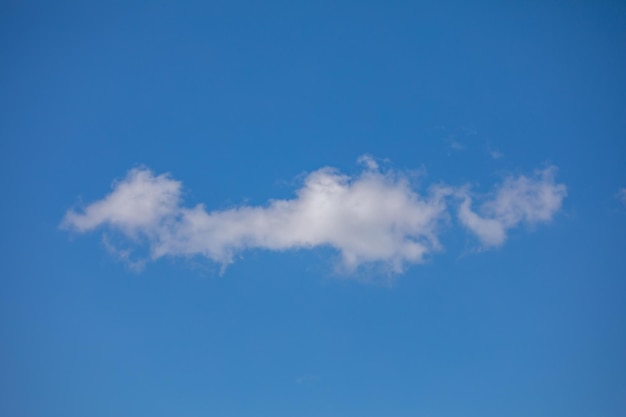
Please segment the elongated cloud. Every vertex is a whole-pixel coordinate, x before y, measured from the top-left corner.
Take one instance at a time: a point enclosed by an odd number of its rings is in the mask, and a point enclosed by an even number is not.
[[[133,243],[147,245],[152,259],[168,256],[188,256],[201,255],[223,265],[231,264],[237,255],[246,249],[257,248],[278,251],[326,246],[333,247],[340,253],[342,266],[350,272],[365,263],[381,263],[394,272],[402,272],[407,264],[424,262],[430,254],[442,248],[437,235],[449,222],[449,205],[458,205],[459,220],[487,246],[496,246],[505,241],[506,230],[522,222],[549,221],[560,206],[565,193],[565,186],[554,184],[552,169],[532,178],[522,177],[508,179],[495,192],[493,200],[484,203],[477,214],[473,211],[470,193],[466,188],[456,188],[439,185],[431,187],[423,196],[417,193],[404,175],[393,171],[381,171],[372,157],[361,157],[360,162],[366,167],[360,174],[351,177],[331,168],[323,168],[309,174],[292,199],[270,201],[265,206],[242,206],[225,210],[209,211],[201,204],[191,207],[182,206],[181,184],[166,174],[156,175],[148,169],[132,169],[122,181],[114,183],[112,193],[78,211],[69,210],[61,226],[79,232],[86,232],[102,227],[108,227],[119,232]]]

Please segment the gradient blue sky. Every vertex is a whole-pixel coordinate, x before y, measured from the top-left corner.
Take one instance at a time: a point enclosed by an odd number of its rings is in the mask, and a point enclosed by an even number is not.
[[[508,2],[233,2],[36,2],[8,0],[0,4],[0,184],[5,195],[0,213],[0,416],[161,416],[446,417],[451,416],[618,417],[626,410],[626,201],[619,197],[626,184],[626,3],[617,1]],[[444,249],[394,275],[371,269],[350,274],[336,274],[337,251],[330,247],[288,251],[245,250],[222,276],[219,265],[202,257],[157,259],[138,273],[107,250],[103,235],[124,238],[105,228],[82,234],[59,228],[66,213],[100,199],[132,168],[148,167],[182,182],[185,206],[201,203],[210,211],[292,198],[307,174],[327,165],[358,177],[358,157],[366,153],[396,172],[419,172],[416,188],[433,184],[470,187],[486,197],[504,180],[555,165],[557,181],[567,186],[567,197],[549,222],[512,228],[504,245],[487,250],[451,216],[439,236]]]

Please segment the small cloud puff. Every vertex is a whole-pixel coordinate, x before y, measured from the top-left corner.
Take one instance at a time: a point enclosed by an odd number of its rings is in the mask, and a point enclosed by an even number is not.
[[[564,184],[556,184],[554,178],[556,170],[553,166],[542,170],[536,171],[533,176],[527,177],[523,175],[508,178],[492,193],[492,197],[481,205],[479,210],[481,215],[471,210],[472,199],[469,193],[463,193],[463,200],[459,207],[458,215],[460,222],[476,235],[484,247],[493,247],[502,245],[506,239],[506,231],[523,223],[530,225],[550,221],[561,206],[563,200],[567,194],[567,190]]]
[[[408,264],[423,263],[430,254],[442,249],[438,236],[449,217],[449,205],[456,204],[459,221],[479,238],[484,246],[499,246],[505,241],[507,230],[521,223],[535,223],[549,221],[558,210],[566,193],[564,185],[554,183],[554,169],[550,168],[536,173],[533,177],[508,178],[476,212],[472,210],[472,196],[467,188],[456,188],[440,185],[431,186],[423,196],[413,189],[406,176],[394,171],[381,171],[372,156],[364,156],[358,159],[367,169],[352,177],[328,167],[310,173],[292,199],[271,200],[264,206],[240,206],[232,209],[209,211],[201,204],[191,207],[183,207],[181,199],[182,184],[166,174],[157,175],[145,168],[132,169],[125,178],[113,184],[113,190],[109,195],[79,210],[68,210],[61,227],[83,233],[105,226],[120,233],[135,245],[146,244],[152,260],[167,256],[204,256],[224,266],[232,263],[237,255],[247,249],[258,248],[278,251],[329,246],[339,251],[343,270],[353,271],[363,264],[375,263],[384,265],[390,272],[401,273]],[[129,261],[129,251],[118,251],[107,241],[108,250]]]

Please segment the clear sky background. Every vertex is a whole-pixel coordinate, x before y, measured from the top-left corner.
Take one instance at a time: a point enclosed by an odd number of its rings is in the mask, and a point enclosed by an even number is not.
[[[618,1],[392,2],[303,1],[113,2],[36,2],[9,0],[0,5],[0,182],[3,198],[0,210],[0,415],[64,417],[159,416],[447,417],[451,416],[618,417],[626,411],[626,178],[626,3]],[[357,181],[368,172],[356,159],[368,154],[381,166],[379,175],[411,177],[411,191],[425,197],[431,184],[471,190],[475,212],[501,190],[507,179],[534,178],[536,170],[554,166],[554,182],[567,188],[567,195],[542,222],[521,221],[510,227],[503,243],[488,248],[457,216],[460,198],[451,196],[437,234],[442,247],[394,272],[385,262],[364,263],[353,271],[338,272],[342,249],[324,244],[310,249],[240,248],[222,275],[219,263],[204,256],[167,256],[147,262],[141,272],[124,260],[122,250],[133,249],[132,260],[151,256],[150,237],[135,242],[111,222],[87,231],[61,225],[66,216],[106,197],[132,168],[145,167],[181,182],[182,208],[203,204],[207,212],[225,212],[243,206],[267,208],[270,200],[292,199],[312,172],[329,165]]]

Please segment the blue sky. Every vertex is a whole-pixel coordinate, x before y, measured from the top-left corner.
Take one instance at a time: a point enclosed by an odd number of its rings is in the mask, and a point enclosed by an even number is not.
[[[482,416],[622,416],[626,406],[626,163],[626,6],[620,1],[574,2],[53,2],[7,1],[0,6],[0,38],[3,60],[0,71],[0,179],[5,198],[1,209],[0,341],[0,414],[8,416],[339,416]]]

